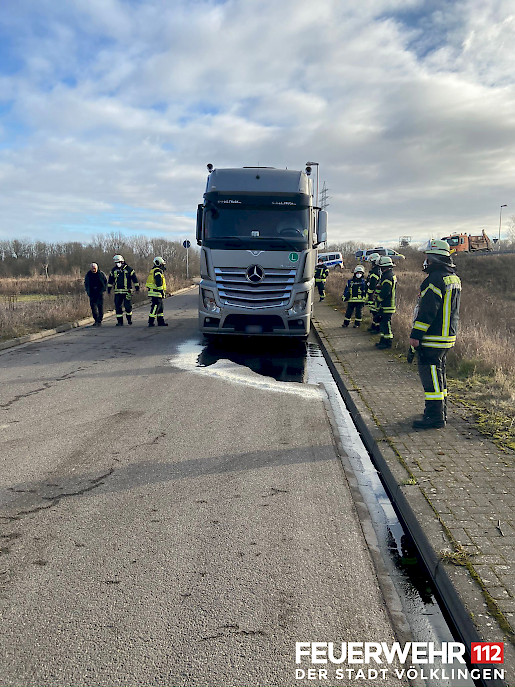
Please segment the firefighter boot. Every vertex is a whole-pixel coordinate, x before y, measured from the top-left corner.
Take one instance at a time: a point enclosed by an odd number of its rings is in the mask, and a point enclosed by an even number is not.
[[[376,348],[380,349],[381,350],[386,349],[390,349],[392,346],[392,339],[387,339],[383,337],[383,338],[379,339],[381,340],[375,344]]]
[[[126,314],[127,322],[128,325],[132,325],[132,314]]]
[[[150,317],[149,316],[148,323],[148,327],[153,327],[155,326],[155,322],[154,318]]]
[[[168,326],[168,325],[167,321],[166,323],[163,317],[159,317],[158,315],[157,322],[158,326]]]
[[[412,425],[414,429],[432,429],[430,428],[440,429],[444,427],[446,423],[444,415],[444,401],[426,401],[424,414],[420,420],[415,420]]]
[[[356,322],[355,320],[353,327],[354,328],[359,328],[361,323],[360,322]]]
[[[117,322],[116,326],[123,326],[123,315],[121,316],[117,316]]]

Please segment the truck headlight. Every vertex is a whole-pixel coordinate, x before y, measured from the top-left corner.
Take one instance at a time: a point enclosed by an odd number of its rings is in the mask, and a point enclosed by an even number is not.
[[[291,308],[287,310],[288,315],[293,316],[297,316],[305,312],[307,304],[308,296],[308,291],[297,294],[295,297]]]
[[[206,289],[202,289],[202,298],[204,309],[209,312],[216,313],[220,313],[220,309],[217,305],[215,299],[213,291]]]

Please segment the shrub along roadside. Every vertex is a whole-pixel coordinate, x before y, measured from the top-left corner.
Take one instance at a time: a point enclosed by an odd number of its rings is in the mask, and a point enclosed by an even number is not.
[[[483,433],[505,448],[515,450],[515,357],[513,353],[513,337],[515,333],[515,311],[511,281],[515,274],[515,256],[457,256],[458,273],[463,283],[460,329],[456,346],[449,352],[448,371],[451,400],[461,404]],[[400,359],[406,354],[413,318],[413,311],[424,275],[421,269],[423,254],[413,251],[404,262],[398,263],[395,269],[398,279],[397,313],[393,316],[394,346]],[[343,273],[330,272],[326,289],[333,302],[343,313],[344,309],[341,297],[346,281],[350,276],[356,261],[351,259]],[[370,318],[366,307],[363,328],[369,327]],[[499,273],[504,274],[503,288],[507,288],[506,292],[499,288]],[[370,345],[364,338],[364,345]]]

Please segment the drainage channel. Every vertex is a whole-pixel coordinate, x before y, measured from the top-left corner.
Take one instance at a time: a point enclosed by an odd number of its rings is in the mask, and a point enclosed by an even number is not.
[[[325,387],[337,426],[340,439],[356,478],[360,494],[368,509],[384,564],[399,598],[414,641],[431,642],[439,649],[443,642],[457,641],[452,632],[441,610],[433,583],[418,556],[414,542],[400,521],[378,473],[347,408],[318,344],[308,342],[307,353],[307,383],[316,384],[321,383]],[[438,680],[425,680],[427,687],[456,687],[475,686],[472,679],[452,679],[452,669],[464,668],[463,664],[447,665],[435,663],[432,667],[438,671]],[[444,675],[450,676],[443,680]]]
[[[402,610],[410,629],[413,641],[434,643],[438,650],[444,642],[462,641],[452,631],[442,612],[434,585],[417,551],[411,536],[401,522],[346,405],[337,382],[315,338],[311,335],[307,344],[256,338],[234,338],[210,341],[207,345],[199,340],[191,340],[180,346],[178,355],[171,362],[189,367],[208,368],[229,362],[238,367],[247,368],[264,377],[287,383],[292,382],[323,386],[326,390],[341,443],[354,473],[361,496],[368,509],[382,560],[402,606]],[[473,687],[477,684],[470,678],[455,677],[466,667],[462,664],[437,664],[431,666],[437,671],[438,679],[424,681],[425,687]]]

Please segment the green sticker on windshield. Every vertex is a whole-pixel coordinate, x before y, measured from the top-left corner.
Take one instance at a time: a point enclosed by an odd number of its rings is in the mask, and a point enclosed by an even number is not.
[[[298,253],[294,252],[293,252],[289,254],[289,260],[292,262],[297,262],[299,258],[299,257]]]

